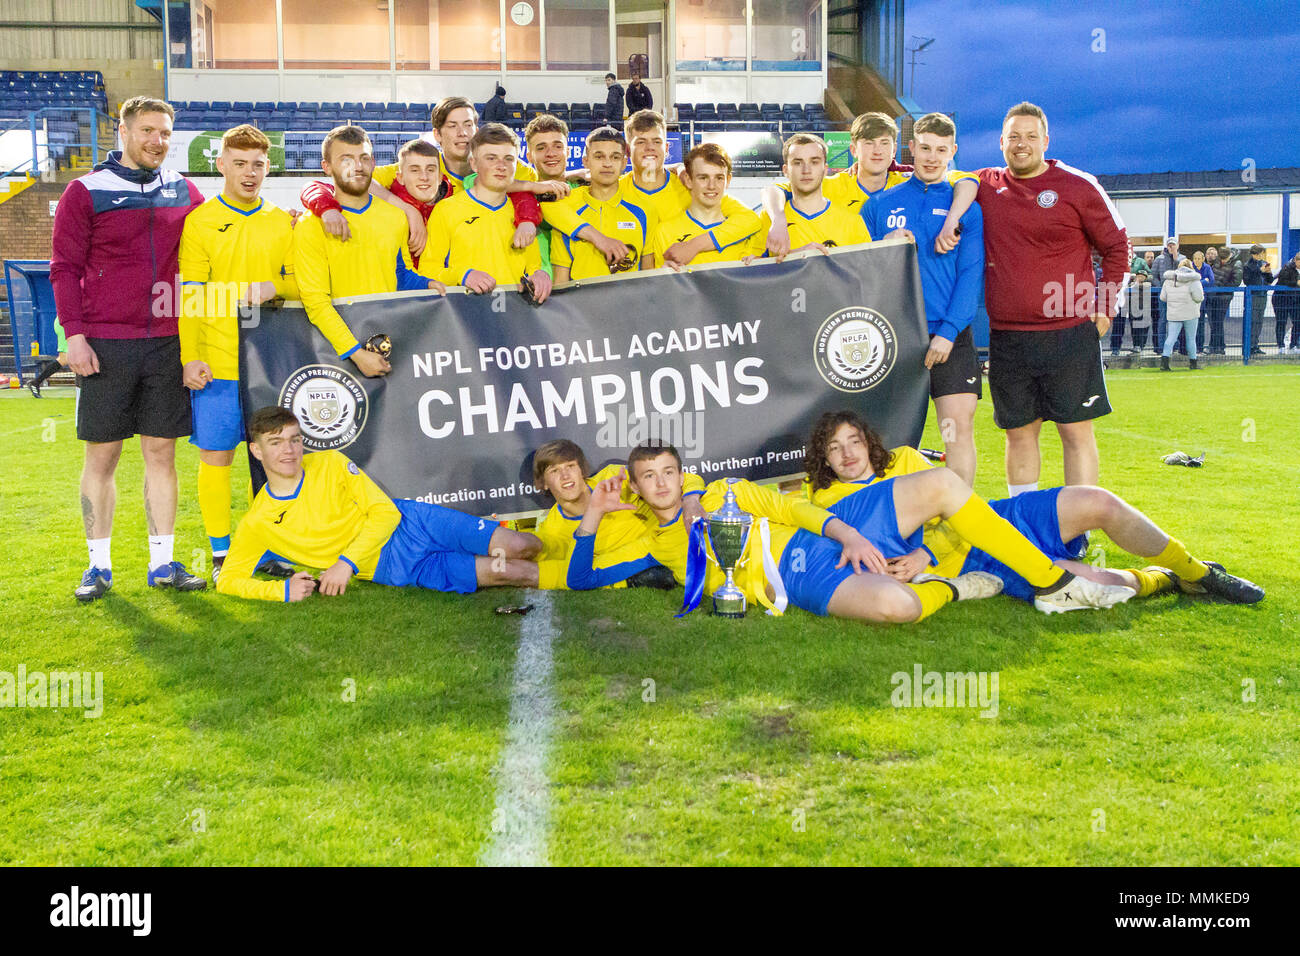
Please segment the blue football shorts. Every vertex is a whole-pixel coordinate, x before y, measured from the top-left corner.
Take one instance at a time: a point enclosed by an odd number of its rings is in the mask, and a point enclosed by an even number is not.
[[[477,590],[476,556],[488,556],[491,537],[499,525],[495,520],[478,517],[438,505],[407,499],[395,499],[394,503],[401,514],[400,523],[382,550],[373,578],[376,583],[392,586],[415,586],[446,592],[471,593]]]

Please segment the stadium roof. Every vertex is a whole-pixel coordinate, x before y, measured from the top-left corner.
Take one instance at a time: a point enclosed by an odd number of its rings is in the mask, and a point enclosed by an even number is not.
[[[1165,172],[1098,175],[1098,179],[1111,196],[1140,195],[1164,195],[1172,193],[1274,192],[1300,190],[1300,167],[1256,168],[1253,182],[1243,180],[1246,170],[1241,169],[1198,171],[1171,171]]]

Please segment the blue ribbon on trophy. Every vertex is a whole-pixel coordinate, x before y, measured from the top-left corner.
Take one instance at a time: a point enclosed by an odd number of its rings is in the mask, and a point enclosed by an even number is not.
[[[689,531],[684,601],[682,608],[674,617],[680,618],[690,613],[699,605],[702,598],[707,572],[707,559],[705,549],[704,528],[705,522],[704,518],[696,517],[692,521]]]
[[[746,561],[750,533],[753,527],[753,516],[740,509],[732,484],[737,480],[728,478],[723,504],[707,520],[695,519],[690,530],[684,605],[677,618],[689,613],[700,603],[707,574],[707,563],[712,560],[725,572],[725,583],[714,592],[712,612],[717,617],[744,618],[747,608],[746,595],[734,582],[735,569]]]

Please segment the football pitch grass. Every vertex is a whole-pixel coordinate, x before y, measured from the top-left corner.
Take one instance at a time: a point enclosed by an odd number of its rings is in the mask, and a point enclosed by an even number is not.
[[[1191,547],[1267,588],[1263,604],[1238,608],[1174,594],[1050,618],[1006,597],[948,607],[918,626],[875,627],[790,612],[783,618],[673,620],[682,592],[559,593],[529,620],[553,649],[547,708],[515,707],[523,722],[511,728],[512,690],[537,676],[515,671],[522,619],[492,611],[536,596],[505,590],[458,596],[353,583],[344,597],[289,606],[146,589],[140,451],[129,444],[119,471],[114,591],[88,607],[70,595],[86,563],[75,490],[81,461],[69,391],[0,399],[3,476],[0,672],[103,672],[103,716],[89,719],[73,708],[0,707],[0,862],[16,865],[475,864],[527,837],[551,864],[1300,864],[1300,596],[1291,548],[1300,533],[1296,486],[1300,368],[1270,366],[1162,374],[1151,369],[1110,373],[1113,414],[1099,424],[1103,481]],[[997,675],[997,707],[894,707],[895,676],[922,671]],[[196,452],[181,444],[177,559],[207,554],[194,493]],[[977,416],[980,493],[1002,496],[1002,443],[986,397]],[[508,746],[542,747],[544,780],[524,779],[525,815],[500,809],[517,762],[502,757]],[[1095,534],[1089,559],[1120,568],[1136,562]],[[1046,428],[1044,487],[1061,481],[1059,440]],[[1159,458],[1175,450],[1207,455],[1204,469],[1169,468]],[[939,447],[933,419],[922,445]]]

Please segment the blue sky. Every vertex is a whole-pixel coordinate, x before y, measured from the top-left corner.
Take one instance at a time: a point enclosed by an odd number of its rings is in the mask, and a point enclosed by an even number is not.
[[[915,34],[937,40],[918,59],[913,97],[920,107],[957,113],[960,168],[1005,164],[997,144],[1001,121],[1007,107],[1025,98],[1038,104],[1048,113],[1051,140],[1048,155],[1095,173],[1240,168],[1247,157],[1259,167],[1300,166],[1300,2],[1175,3],[1067,2],[1034,3],[1005,0],[906,0],[907,46]],[[1093,52],[1094,30],[1104,30],[1105,52]]]

